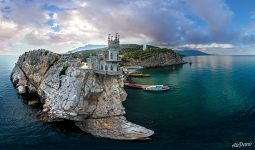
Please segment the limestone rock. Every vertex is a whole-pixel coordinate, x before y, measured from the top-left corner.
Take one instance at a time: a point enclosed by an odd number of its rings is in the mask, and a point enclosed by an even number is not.
[[[95,74],[92,70],[82,68],[82,62],[79,60],[57,54],[44,50],[34,50],[26,53],[20,56],[18,61],[13,70],[11,76],[11,80],[19,93],[34,93],[39,95],[41,104],[43,102],[43,110],[38,114],[38,118],[43,121],[46,122],[60,121],[64,119],[75,121],[80,128],[96,136],[118,139],[144,139],[153,134],[153,131],[128,122],[123,116],[125,113],[125,109],[121,103],[126,99],[127,95],[124,89],[123,76],[108,76]],[[115,125],[112,129],[105,130],[103,126],[106,123]],[[103,131],[109,132],[108,136]],[[98,129],[98,133],[94,132]]]
[[[28,105],[31,106],[36,106],[40,105],[40,102],[37,100],[30,100],[29,102],[28,100]]]
[[[26,77],[22,70],[16,65],[13,70],[16,70],[12,72],[11,76],[11,80],[16,87],[17,91],[19,94],[23,94],[27,92],[26,89],[26,88],[28,85]]]
[[[147,129],[143,127],[127,121],[125,117],[123,116],[115,116],[117,117],[113,117],[94,119],[86,119],[85,121],[81,122],[77,122],[76,125],[82,129],[84,131],[98,137],[105,137],[113,139],[128,140],[146,140],[150,139],[149,137],[155,133],[151,130]]]
[[[26,92],[26,90],[25,86],[19,86],[18,85],[17,90],[19,94],[25,94]]]

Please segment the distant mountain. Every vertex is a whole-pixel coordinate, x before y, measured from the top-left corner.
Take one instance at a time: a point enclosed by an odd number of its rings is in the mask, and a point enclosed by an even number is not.
[[[120,44],[120,49],[123,50],[128,50],[126,49],[133,50],[131,49],[136,50],[142,50],[143,49],[143,45],[139,44],[141,45],[137,44]],[[156,46],[150,45],[146,45],[146,49],[148,50],[155,49],[159,49],[161,48]]]
[[[107,47],[107,45],[98,45],[88,44],[82,47],[79,47],[75,49],[68,52],[69,53],[75,53],[81,51],[89,50],[93,50]]]
[[[143,46],[142,45],[134,44],[120,44],[120,48],[121,50],[124,49],[142,49]]]
[[[198,56],[207,55],[211,55],[206,53],[205,53],[198,50],[176,50],[175,52],[181,55],[186,56]]]
[[[87,45],[86,45],[82,47],[77,48],[73,50],[67,52],[67,54],[74,53],[81,52],[89,50],[98,50],[102,49],[107,48],[107,45],[97,45],[89,44]],[[135,44],[120,44],[120,50],[131,49],[138,50],[143,48],[143,45]],[[147,45],[147,49],[155,49],[160,48],[155,46],[150,45]]]

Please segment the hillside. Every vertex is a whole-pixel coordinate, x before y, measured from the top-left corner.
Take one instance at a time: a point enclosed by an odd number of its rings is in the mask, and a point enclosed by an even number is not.
[[[181,57],[171,49],[163,48],[158,47],[150,45],[147,45],[147,49],[146,51],[142,51],[143,45],[133,44],[121,44],[120,47],[120,55],[122,55],[122,61],[121,65],[138,65],[146,67],[153,67],[170,65],[175,64],[184,63]],[[81,51],[70,54],[73,57],[82,59],[82,61],[86,61],[86,59],[91,55],[89,54],[95,55],[100,52],[103,51],[107,50],[107,48],[98,48],[100,49],[96,49],[87,51]]]
[[[186,63],[181,59],[183,58],[172,50],[171,49],[155,47],[151,47],[151,48],[145,51],[144,51],[140,49],[125,49],[120,52],[121,55],[123,55],[122,61],[122,65],[132,66],[137,65],[145,67],[155,67],[166,66],[175,64],[179,64]]]
[[[107,45],[97,45],[90,44],[80,47],[77,48],[68,52],[68,53],[72,53],[88,50],[93,50],[107,47]]]

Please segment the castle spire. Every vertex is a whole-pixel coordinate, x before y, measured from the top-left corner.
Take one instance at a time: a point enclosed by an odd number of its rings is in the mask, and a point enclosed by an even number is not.
[[[115,41],[117,41],[118,37],[118,33],[116,33],[115,37]]]
[[[108,34],[108,41],[110,41],[110,38],[111,34]]]

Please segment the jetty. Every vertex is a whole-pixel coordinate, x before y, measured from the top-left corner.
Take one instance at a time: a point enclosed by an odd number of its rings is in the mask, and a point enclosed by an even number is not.
[[[125,86],[129,88],[143,89],[147,87],[152,86],[152,85],[141,84],[137,83],[129,77],[127,78],[127,82],[124,83]]]
[[[136,83],[125,83],[124,85],[127,87],[131,88],[140,89],[144,89],[148,87],[153,86],[153,85],[140,84]]]
[[[157,85],[141,84],[137,83],[130,78],[127,78],[127,82],[124,83],[125,87],[129,88],[140,89],[144,90],[145,91],[158,91],[156,92],[161,91],[165,91],[169,90],[169,87],[165,85]]]
[[[150,74],[136,73],[131,73],[127,75],[130,77],[151,77],[151,75]]]
[[[152,75],[148,74],[144,74],[136,70],[140,69],[141,68],[134,68],[135,70],[131,71],[125,68],[124,70],[123,70],[126,75],[126,82],[124,83],[125,87],[129,88],[140,89],[144,90],[145,91],[165,91],[169,90],[169,86],[163,85],[156,85],[144,84],[136,83],[133,79],[132,81],[131,77],[149,77]]]

